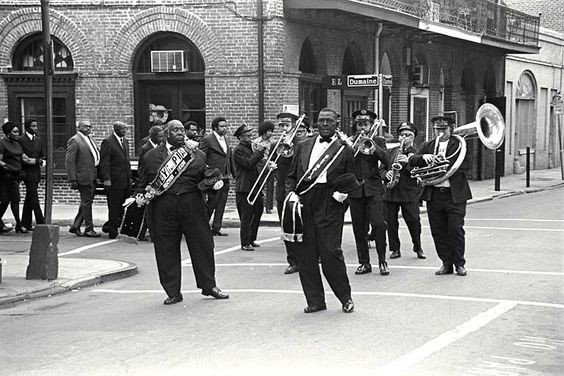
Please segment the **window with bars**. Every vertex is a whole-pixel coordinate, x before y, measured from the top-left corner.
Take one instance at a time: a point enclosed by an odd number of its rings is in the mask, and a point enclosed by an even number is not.
[[[13,64],[14,70],[29,71],[42,70],[44,65],[44,55],[42,38],[42,34],[34,34],[21,42],[16,49],[13,60]],[[54,69],[57,71],[69,71],[73,69],[73,60],[70,52],[64,44],[56,38],[52,36],[54,63]]]

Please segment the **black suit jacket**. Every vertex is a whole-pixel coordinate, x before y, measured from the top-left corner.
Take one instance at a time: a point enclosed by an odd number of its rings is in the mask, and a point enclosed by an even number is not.
[[[22,147],[24,153],[30,158],[43,159],[45,154],[44,151],[44,146],[41,139],[36,135],[33,141],[28,137],[27,133],[25,133],[20,137],[19,136],[18,141]],[[22,168],[25,173],[27,178],[37,182],[40,180],[41,170],[40,164],[36,164],[31,165],[23,164]]]
[[[100,171],[103,181],[110,180],[112,189],[125,189],[130,187],[132,174],[129,156],[129,146],[127,141],[124,137],[124,150],[114,134],[112,134],[105,139],[104,139],[101,145],[100,156]]]
[[[468,170],[471,166],[469,151],[467,152],[463,161],[459,168],[449,179],[451,195],[453,203],[462,203],[472,198],[471,191],[466,177],[465,170]],[[434,154],[435,141],[434,139],[423,144],[419,151],[415,155],[410,158],[409,162],[410,166],[423,167],[427,165],[422,156],[424,154]],[[450,157],[449,162],[450,167],[455,162],[459,154],[458,147],[460,143],[456,138],[451,137],[447,145],[446,156]],[[426,186],[422,193],[421,198],[426,201],[430,201],[432,198],[432,186]]]
[[[201,151],[203,151],[206,156],[206,163],[211,168],[217,168],[222,174],[224,178],[228,178],[232,174],[233,168],[231,155],[232,151],[226,138],[227,152],[224,152],[213,132],[204,137],[200,143],[199,147]]]
[[[393,189],[386,188],[384,198],[385,200],[395,202],[415,202],[419,199],[421,188],[418,184],[417,180],[411,177],[411,170],[414,168],[407,162],[399,163],[402,167],[399,176],[399,181]],[[404,150],[402,154],[409,156],[410,154],[414,154],[418,151],[412,145]],[[389,150],[391,163],[393,163],[393,159],[397,156],[398,147]]]
[[[146,153],[154,148],[152,143],[147,140],[142,146],[139,150],[138,170],[138,174],[140,178],[144,172],[145,164],[145,157]]]
[[[317,137],[312,137],[297,144],[288,175],[286,179],[286,192],[295,191],[297,183],[303,176],[308,169],[309,161],[313,147],[316,141]],[[336,177],[345,173],[354,173],[354,167],[353,161],[354,157],[354,152],[352,148],[348,146],[346,146],[342,153],[341,153],[327,171],[327,184],[332,188],[332,183]],[[347,145],[341,140],[336,140],[341,145]]]
[[[365,184],[350,193],[350,197],[353,198],[370,197],[375,196],[382,198],[384,193],[384,187],[383,183],[387,169],[389,165],[389,159],[386,148],[385,141],[381,138],[375,139],[376,147],[374,154],[370,155],[366,155],[359,152],[354,158],[354,173],[358,180],[363,180]]]
[[[257,166],[264,156],[263,152],[257,151],[253,152],[250,144],[244,144],[240,143],[233,149],[233,162],[235,179],[235,193],[245,193],[250,192],[252,187],[258,178],[258,170]]]

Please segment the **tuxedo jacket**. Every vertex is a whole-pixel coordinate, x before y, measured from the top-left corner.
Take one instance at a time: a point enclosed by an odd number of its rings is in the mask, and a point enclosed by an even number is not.
[[[224,151],[213,132],[203,137],[198,148],[203,151],[206,156],[206,163],[211,168],[217,168],[222,173],[223,177],[227,179],[231,175],[233,170],[232,161],[232,150],[226,138],[227,152]]]
[[[113,133],[101,143],[100,158],[100,172],[103,181],[111,180],[111,189],[126,189],[130,187],[132,174],[129,156],[129,148],[128,141],[123,137],[124,147],[122,147],[120,143]]]
[[[87,143],[80,134],[76,134],[68,140],[65,161],[67,174],[69,181],[77,181],[79,185],[89,185],[93,184],[97,176],[97,170],[94,158]]]
[[[310,157],[317,137],[311,137],[297,144],[288,175],[286,178],[286,192],[295,191],[297,184],[304,175],[308,169]],[[346,173],[354,173],[354,165],[353,161],[354,157],[354,152],[352,148],[347,145],[341,140],[339,139],[335,141],[340,145],[345,145],[345,148],[327,170],[327,183],[332,190],[332,183],[336,177]]]
[[[468,150],[463,162],[458,169],[449,179],[451,195],[453,203],[462,203],[472,198],[471,191],[466,176],[465,170],[467,170],[471,167],[470,156]],[[411,166],[420,167],[428,166],[421,155],[425,154],[434,154],[435,143],[435,139],[424,143],[417,153],[410,158],[409,163]],[[460,152],[461,151],[457,151],[460,143],[455,137],[450,137],[447,145],[446,156],[449,157],[449,166],[452,166],[456,160]],[[426,201],[432,200],[432,186],[425,186],[422,193],[421,198]]]
[[[32,141],[28,136],[26,132],[20,137],[19,136],[18,141],[22,147],[24,153],[30,158],[43,159],[45,154],[44,151],[44,147],[41,139],[36,135]],[[37,182],[40,180],[41,168],[40,164],[35,164],[31,165],[23,164],[22,168],[25,173],[27,178]]]

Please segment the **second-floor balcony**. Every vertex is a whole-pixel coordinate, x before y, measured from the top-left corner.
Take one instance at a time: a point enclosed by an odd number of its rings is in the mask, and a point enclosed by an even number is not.
[[[538,47],[540,17],[526,14],[489,0],[366,0],[366,2],[382,7],[411,15],[430,22],[445,24],[472,33],[503,41],[531,46]]]

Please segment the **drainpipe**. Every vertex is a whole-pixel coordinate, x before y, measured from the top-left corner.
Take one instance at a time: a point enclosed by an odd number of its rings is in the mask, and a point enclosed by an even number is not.
[[[258,113],[259,125],[264,119],[264,48],[263,44],[264,30],[263,31],[264,24],[263,13],[262,0],[257,0],[257,14],[258,42],[257,47],[258,53]]]
[[[374,62],[375,68],[374,70],[377,77],[380,73],[379,66],[380,44],[380,37],[383,27],[383,23],[377,23],[377,29],[375,35],[375,51]],[[383,92],[381,82],[379,82],[378,88],[374,89],[374,112],[377,113],[380,118],[382,118],[382,111],[383,107],[382,98]],[[382,134],[382,129],[380,126],[379,134]]]

